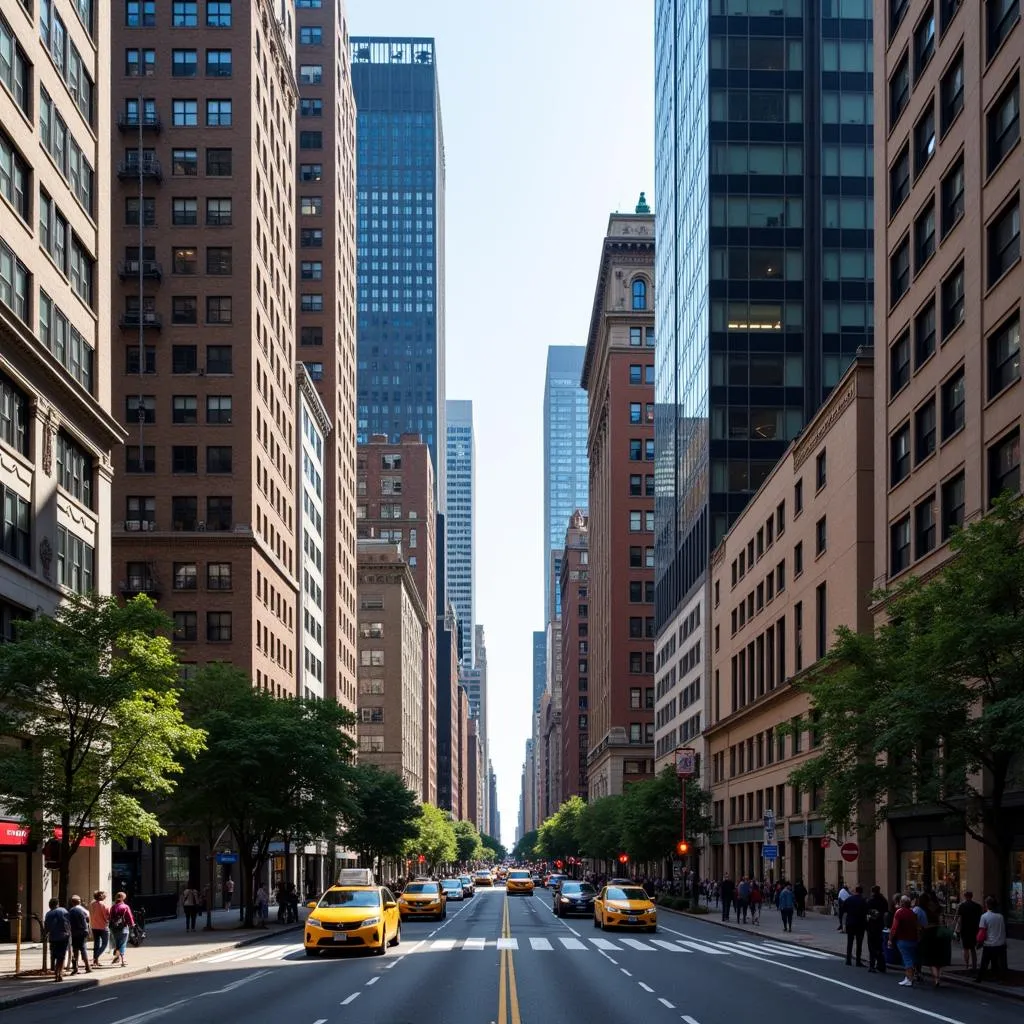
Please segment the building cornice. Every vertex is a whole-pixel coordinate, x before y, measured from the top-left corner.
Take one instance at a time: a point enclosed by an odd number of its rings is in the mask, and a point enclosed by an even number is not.
[[[296,376],[299,393],[307,400],[311,411],[325,438],[329,435],[332,429],[332,425],[329,413],[314,384],[307,368],[303,362],[296,362]]]

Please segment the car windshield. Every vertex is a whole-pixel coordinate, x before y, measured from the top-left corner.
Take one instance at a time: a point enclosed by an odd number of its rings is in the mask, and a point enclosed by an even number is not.
[[[318,908],[351,907],[380,907],[380,895],[378,890],[329,890],[323,895]]]
[[[456,879],[452,880],[445,880],[441,883],[444,888],[449,889],[461,889],[462,885],[461,880]]]
[[[460,881],[464,884],[473,882],[472,881],[471,877],[467,875],[468,876],[461,876]]]
[[[489,872],[485,871],[476,871],[476,877],[481,878],[489,878],[490,876]]]
[[[435,895],[439,892],[437,883],[431,882],[414,882],[406,885],[404,889],[404,893],[409,894],[428,894]]]
[[[563,894],[594,894],[595,891],[591,883],[571,881],[566,881],[561,884],[561,890]]]
[[[638,887],[632,887],[628,888],[620,887],[608,887],[606,895],[607,900],[633,900],[646,901],[648,898],[646,892],[642,889]]]
[[[531,877],[528,871],[511,871],[508,876],[510,880],[527,880]]]

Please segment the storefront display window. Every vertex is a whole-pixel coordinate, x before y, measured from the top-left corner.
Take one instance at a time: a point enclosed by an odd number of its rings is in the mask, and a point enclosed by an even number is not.
[[[948,912],[953,912],[961,900],[962,892],[967,876],[967,865],[966,852],[961,850],[932,851],[931,883],[940,901]]]
[[[921,851],[909,851],[901,854],[900,861],[900,875],[902,887],[902,892],[912,895],[923,891],[925,882],[924,873],[925,854]]]
[[[191,881],[190,870],[190,848],[186,846],[168,845],[165,849],[165,863],[166,881],[169,886],[173,886],[177,883],[184,885]]]
[[[1008,907],[1008,919],[1015,921],[1024,921],[1024,851],[1016,851],[1011,855],[1010,888]]]

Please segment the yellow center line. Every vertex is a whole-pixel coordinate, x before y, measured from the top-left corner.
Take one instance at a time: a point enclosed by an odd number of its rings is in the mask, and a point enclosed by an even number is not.
[[[513,955],[511,949],[501,949],[500,954],[498,1009],[497,1024],[521,1024],[521,1020],[515,975]],[[508,896],[505,896],[501,932],[503,938],[510,938],[511,934]]]

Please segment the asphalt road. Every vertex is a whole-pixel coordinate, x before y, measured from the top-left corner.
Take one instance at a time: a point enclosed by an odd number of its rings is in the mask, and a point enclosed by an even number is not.
[[[21,1024],[51,1024],[52,1020],[72,1019],[78,1024],[147,1024],[165,1017],[200,1024],[241,1021],[298,1024],[619,1024],[636,1021],[645,1024],[730,1024],[737,1019],[772,1024],[923,1024],[936,1021],[951,1024],[1020,1024],[1021,1004],[956,987],[901,989],[898,974],[870,975],[831,956],[767,941],[697,920],[664,913],[657,935],[600,932],[585,918],[558,920],[552,915],[550,894],[541,889],[534,897],[509,897],[498,887],[450,908],[445,923],[411,922],[404,925],[401,945],[383,957],[347,953],[311,959],[304,956],[297,934],[135,978],[7,1011]]]

